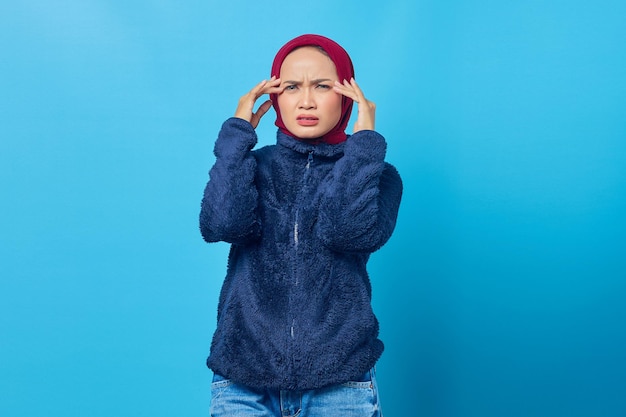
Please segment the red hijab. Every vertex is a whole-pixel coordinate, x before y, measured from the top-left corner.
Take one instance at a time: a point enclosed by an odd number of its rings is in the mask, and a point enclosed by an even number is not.
[[[354,76],[354,70],[352,62],[347,52],[338,44],[332,40],[323,36],[311,34],[306,34],[295,38],[285,44],[277,53],[272,64],[271,75],[279,77],[282,64],[289,53],[298,48],[306,46],[317,46],[322,48],[328,55],[333,62],[336,68],[339,81],[348,80]],[[336,126],[318,141],[330,144],[337,144],[346,140],[347,136],[345,132],[351,113],[353,104],[353,100],[343,95],[341,110],[342,114],[340,119]],[[282,132],[290,136],[295,137],[285,126],[282,119],[278,105],[278,94],[271,94],[271,99],[277,116],[275,124]]]

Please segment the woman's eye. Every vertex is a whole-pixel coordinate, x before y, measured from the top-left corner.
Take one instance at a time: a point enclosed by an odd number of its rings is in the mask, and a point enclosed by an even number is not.
[[[296,90],[297,86],[295,85],[288,85],[285,87],[285,91],[291,91]]]
[[[317,87],[321,89],[329,89],[332,87],[326,84],[318,84]]]

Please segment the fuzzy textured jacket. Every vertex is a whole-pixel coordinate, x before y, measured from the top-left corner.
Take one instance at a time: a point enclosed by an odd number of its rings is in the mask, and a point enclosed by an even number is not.
[[[247,386],[289,390],[314,389],[355,379],[371,368],[383,352],[383,344],[378,338],[378,322],[371,309],[371,287],[366,267],[369,256],[388,240],[394,230],[402,192],[402,182],[396,169],[384,161],[386,146],[384,138],[374,131],[360,131],[339,145],[311,144],[278,132],[277,144],[252,150],[258,140],[251,123],[232,117],[223,124],[214,148],[216,160],[209,173],[200,212],[200,231],[207,242],[225,241],[231,243],[227,272],[218,303],[217,326],[207,364],[214,372]]]

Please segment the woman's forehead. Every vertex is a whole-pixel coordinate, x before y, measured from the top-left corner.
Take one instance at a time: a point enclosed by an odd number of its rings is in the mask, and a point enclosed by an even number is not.
[[[282,64],[280,70],[282,79],[284,74],[304,74],[315,73],[319,76],[332,76],[337,77],[337,73],[335,65],[330,58],[316,47],[303,47],[295,50],[288,54]]]

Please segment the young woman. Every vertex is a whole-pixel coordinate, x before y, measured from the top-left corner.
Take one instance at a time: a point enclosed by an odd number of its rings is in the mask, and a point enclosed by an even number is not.
[[[224,241],[231,243],[227,273],[219,299],[217,326],[207,364],[214,371],[211,408],[212,416],[380,416],[374,367],[384,348],[378,337],[378,324],[371,307],[371,287],[366,267],[369,256],[388,240],[394,229],[402,192],[402,182],[395,168],[385,162],[386,140],[374,130],[375,105],[366,99],[354,79],[353,65],[346,51],[334,41],[318,35],[302,35],[285,44],[275,56],[269,80],[261,82],[241,98],[234,116],[224,123],[214,147],[215,159],[201,205],[200,226],[202,235],[207,242]],[[255,127],[272,105],[276,112],[277,144],[252,150],[257,142]],[[359,106],[353,135],[345,133],[354,101]],[[267,93],[270,97],[254,111],[256,101]]]

